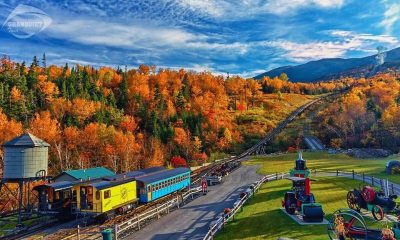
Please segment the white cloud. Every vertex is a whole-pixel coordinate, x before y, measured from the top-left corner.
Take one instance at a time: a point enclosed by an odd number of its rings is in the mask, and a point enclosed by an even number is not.
[[[256,14],[263,14],[267,13],[279,15],[284,13],[289,15],[295,13],[298,9],[307,8],[340,8],[345,4],[345,0],[266,0],[243,0],[239,1],[219,0],[176,0],[177,3],[184,8],[197,12],[200,14],[216,18],[235,19],[242,17],[252,17]]]
[[[121,48],[138,50],[148,50],[153,53],[158,51],[173,50],[196,49],[200,50],[224,52],[230,54],[245,54],[247,51],[247,44],[238,42],[226,43],[221,39],[210,38],[209,36],[198,33],[192,33],[180,28],[166,27],[162,27],[151,25],[144,26],[131,24],[126,24],[107,22],[90,19],[91,20],[79,20],[55,21],[46,31],[47,34],[54,38],[66,40],[87,45],[94,45]]]
[[[330,8],[339,8],[343,6],[344,4],[344,0],[269,0],[264,6],[265,10],[271,13],[277,14],[279,15],[285,13],[289,13],[289,14],[298,9],[311,7]]]
[[[394,37],[386,35],[358,34],[348,31],[335,30],[330,32],[330,35],[338,38],[337,40],[325,41],[314,41],[306,43],[300,43],[283,40],[270,41],[266,42],[266,46],[269,47],[279,48],[285,51],[284,56],[288,59],[297,62],[301,62],[325,58],[333,58],[344,57],[349,51],[372,52],[376,52],[375,47],[379,44],[384,44],[387,46],[393,47],[400,42]]]
[[[201,11],[203,14],[208,15],[215,17],[219,17],[223,15],[224,13],[223,11],[227,4],[223,1],[222,0],[218,1],[210,0],[181,0],[176,3],[180,4],[183,7],[189,9],[193,11]]]
[[[392,33],[393,29],[393,26],[397,23],[400,18],[400,3],[390,3],[386,0],[384,0],[383,3],[384,3],[386,7],[386,11],[384,13],[383,19],[380,24],[385,30],[385,33],[389,34]]]
[[[350,31],[334,30],[330,32],[332,36],[344,37],[362,40],[365,41],[374,41],[382,43],[392,44],[396,44],[400,42],[398,40],[397,38],[390,35],[380,35],[364,34],[360,34]]]
[[[361,41],[341,42],[334,42],[330,41],[326,42],[297,43],[284,40],[279,41],[271,41],[265,44],[269,47],[274,47],[282,49],[287,53],[282,54],[287,58],[293,61],[300,62],[316,59],[327,58],[333,58],[340,57],[344,56],[346,52],[350,50],[354,50],[362,45]]]

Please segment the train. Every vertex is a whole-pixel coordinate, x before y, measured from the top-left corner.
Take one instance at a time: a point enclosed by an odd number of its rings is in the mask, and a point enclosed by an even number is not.
[[[122,214],[135,208],[140,204],[146,204],[183,189],[190,187],[191,181],[191,172],[189,168],[182,167],[171,169],[167,169],[163,167],[155,167],[146,169],[108,176],[103,176],[94,179],[83,181],[66,181],[56,182],[40,185],[34,188],[38,193],[38,212],[42,214],[50,215],[55,215],[61,219],[71,218],[77,215],[82,215],[89,216],[97,221],[103,222],[117,214]]]

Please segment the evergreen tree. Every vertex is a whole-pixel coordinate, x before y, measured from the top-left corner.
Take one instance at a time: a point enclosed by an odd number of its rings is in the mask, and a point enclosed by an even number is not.
[[[122,109],[126,109],[127,105],[128,105],[129,97],[128,88],[127,75],[125,72],[123,75],[123,78],[119,88],[119,94],[117,104],[118,108]]]
[[[44,52],[43,54],[42,61],[42,65],[45,70],[47,69],[46,60],[46,56]]]
[[[34,56],[33,61],[29,69],[27,79],[27,84],[29,89],[33,89],[36,88],[37,80],[37,76],[36,69],[38,66],[38,61],[36,56]]]

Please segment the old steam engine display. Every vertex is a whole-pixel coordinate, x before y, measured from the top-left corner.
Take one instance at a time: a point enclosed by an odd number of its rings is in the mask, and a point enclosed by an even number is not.
[[[293,185],[291,191],[286,192],[282,204],[288,214],[293,215],[297,213],[301,215],[304,222],[322,222],[324,219],[324,213],[321,204],[316,203],[314,195],[310,192],[310,177],[309,179],[310,172],[306,166],[306,161],[302,158],[302,154],[299,152],[299,156],[295,163],[295,168],[290,171],[290,176],[288,179],[292,180]]]
[[[393,213],[399,216],[399,210],[396,201],[397,195],[389,195],[388,190],[384,193],[381,191],[377,191],[370,186],[365,186],[360,189],[354,189],[353,191],[349,191],[347,195],[347,201],[349,208],[350,208],[359,212],[362,210],[366,210],[372,213],[374,218],[379,221],[383,219],[386,213]]]

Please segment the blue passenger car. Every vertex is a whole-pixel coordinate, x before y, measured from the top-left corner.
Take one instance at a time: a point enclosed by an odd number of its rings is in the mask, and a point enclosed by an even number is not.
[[[136,178],[138,189],[139,187],[139,194],[140,202],[145,203],[150,202],[167,195],[190,186],[190,169],[181,167],[178,168],[156,172],[152,174],[149,174],[142,176]]]

